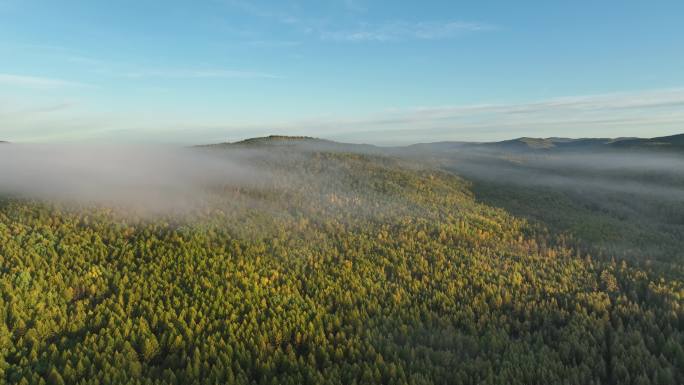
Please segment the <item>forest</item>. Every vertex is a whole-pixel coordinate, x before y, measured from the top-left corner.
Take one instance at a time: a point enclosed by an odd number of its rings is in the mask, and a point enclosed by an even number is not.
[[[475,178],[475,168],[459,168],[459,160],[441,153],[400,158],[395,151],[373,151],[300,139],[276,138],[192,149],[201,153],[220,154],[250,149],[240,160],[261,176],[257,183],[217,183],[205,186],[207,203],[191,211],[141,213],[132,208],[95,202],[72,202],[4,193],[0,201],[0,383],[17,384],[483,384],[603,384],[664,385],[684,383],[684,274],[681,263],[681,237],[664,234],[655,218],[644,227],[654,237],[619,248],[597,242],[589,225],[611,229],[618,213],[602,216],[548,186],[525,187],[494,178]],[[627,233],[615,234],[615,239],[632,239],[641,226],[636,221]],[[676,205],[676,201],[652,199],[639,204]],[[584,220],[586,228],[573,228],[567,218]],[[670,220],[673,235],[680,229]]]
[[[510,213],[530,220],[563,235],[574,239],[574,245],[593,254],[630,260],[639,264],[659,264],[661,270],[681,270],[684,262],[684,153],[682,146],[684,134],[661,138],[619,140],[595,139],[553,141],[531,138],[487,144],[478,148],[463,148],[458,151],[437,151],[433,148],[421,151],[422,156],[431,160],[442,168],[462,176],[472,182],[472,191],[481,202],[506,209]]]

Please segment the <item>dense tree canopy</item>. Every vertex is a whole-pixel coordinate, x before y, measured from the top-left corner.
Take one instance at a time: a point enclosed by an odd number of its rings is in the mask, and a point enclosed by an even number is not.
[[[110,208],[6,199],[0,205],[0,376],[6,383],[29,384],[318,384],[663,384],[684,383],[684,287],[680,278],[617,259],[593,258],[574,248],[570,242],[475,200],[462,179],[440,172],[421,169],[388,158],[327,152],[286,153],[278,157],[265,156],[251,161],[275,171],[273,178],[255,187],[214,186],[218,200],[194,215],[141,217]]]

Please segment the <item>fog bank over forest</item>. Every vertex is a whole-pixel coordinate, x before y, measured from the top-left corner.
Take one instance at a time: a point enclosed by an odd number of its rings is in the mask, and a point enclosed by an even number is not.
[[[263,170],[257,170],[247,160],[250,156],[254,156],[256,151],[238,151],[219,153],[167,146],[151,146],[131,145],[127,146],[99,145],[13,145],[4,146],[0,151],[0,193],[43,199],[52,199],[76,203],[89,203],[123,205],[154,210],[176,209],[207,198],[205,189],[210,186],[226,184],[244,186],[251,186],[267,176]]]

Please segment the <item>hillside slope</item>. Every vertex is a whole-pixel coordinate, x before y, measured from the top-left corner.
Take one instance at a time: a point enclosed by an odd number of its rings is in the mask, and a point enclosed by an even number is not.
[[[105,207],[63,207],[57,204],[5,199],[0,205],[0,374],[7,383],[138,383],[343,384],[366,383],[407,384],[518,384],[681,383],[684,379],[684,289],[682,281],[624,263],[596,260],[564,245],[564,241],[500,210],[475,202],[466,182],[455,176],[384,156],[271,148],[250,155],[249,163],[268,170],[271,176],[255,186],[207,186],[218,196],[212,207],[190,217],[139,218],[123,216]]]
[[[593,253],[618,258],[631,258],[636,261],[672,264],[665,269],[679,269],[684,261],[684,153],[676,147],[683,135],[662,138],[644,139],[559,139],[524,142],[514,140],[499,144],[475,144],[444,150],[442,143],[433,150],[428,147],[418,152],[418,156],[431,160],[442,168],[465,178],[474,183],[476,196],[482,202],[504,208],[516,215],[537,221],[556,232],[568,234],[579,245]]]
[[[677,151],[684,150],[684,134],[679,134],[670,136],[660,137],[645,139],[629,139],[618,141],[612,144],[615,147],[621,148],[638,149],[666,150]]]
[[[288,149],[299,151],[319,151],[381,154],[386,150],[382,148],[367,144],[357,144],[338,142],[319,138],[304,136],[294,136],[270,135],[265,137],[260,137],[250,138],[235,142],[230,142],[206,145],[201,147],[213,149],[262,149],[274,147],[282,149]]]
[[[558,138],[554,137],[546,138],[523,137],[515,139],[493,142],[437,142],[408,146],[408,149],[438,152],[461,150],[476,150],[521,153],[531,153],[540,152],[544,153],[565,152],[599,152],[629,150],[660,151],[680,151],[684,149],[684,134],[652,138]]]

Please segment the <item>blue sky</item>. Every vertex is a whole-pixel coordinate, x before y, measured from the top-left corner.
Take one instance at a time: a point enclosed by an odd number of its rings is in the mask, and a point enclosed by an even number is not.
[[[0,0],[0,139],[24,142],[81,140],[206,143],[270,134],[309,135],[347,141],[392,144],[448,140],[495,140],[523,136],[653,136],[684,132],[684,2],[680,1],[426,1],[367,1],[363,0],[269,1],[228,0],[194,1],[102,1]]]

